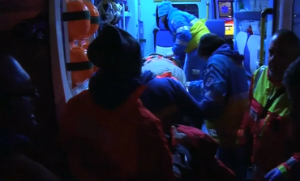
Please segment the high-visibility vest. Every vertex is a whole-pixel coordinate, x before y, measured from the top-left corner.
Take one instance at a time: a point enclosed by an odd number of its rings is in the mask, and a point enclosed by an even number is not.
[[[283,162],[290,157],[291,153],[291,149],[289,127],[290,122],[289,116],[291,109],[291,104],[288,97],[287,92],[284,92],[277,97],[268,108],[267,114],[261,117],[261,113],[269,99],[282,90],[282,86],[275,85],[269,80],[268,75],[268,66],[262,66],[254,73],[253,78],[253,88],[252,94],[253,94],[249,116],[253,122],[251,124],[251,131],[253,135],[253,155],[252,159],[253,163],[257,165],[257,177],[263,177],[264,172],[268,172],[270,169],[274,168]]]
[[[209,29],[208,29],[203,21],[203,20],[196,19],[190,22],[190,32],[192,36],[192,38],[188,44],[188,45],[185,51],[187,52],[185,53],[189,53],[195,49],[196,49],[202,36],[206,34],[210,33]]]
[[[261,106],[265,106],[269,97],[275,94],[281,87],[282,86],[276,86],[268,80],[268,67],[266,66],[262,66],[254,73],[253,78],[253,92],[252,90],[253,97]],[[290,113],[291,109],[290,108],[290,101],[289,101],[287,93],[284,93],[276,99],[272,104],[268,110],[268,112],[277,114],[281,117],[288,117]],[[265,120],[267,123],[268,119],[268,114]]]

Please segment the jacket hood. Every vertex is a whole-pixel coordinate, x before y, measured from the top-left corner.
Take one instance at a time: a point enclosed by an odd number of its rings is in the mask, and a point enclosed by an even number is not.
[[[168,15],[169,11],[172,9],[172,5],[170,1],[164,1],[158,5],[158,17],[160,18],[164,16]]]
[[[153,73],[149,70],[147,70],[143,72],[140,78],[141,83],[145,85],[156,77],[154,73]]]
[[[89,82],[89,91],[94,102],[98,105],[105,109],[114,110],[121,106],[128,100],[130,96],[141,84],[138,79],[132,78],[125,78],[119,77],[112,75],[108,75],[103,73],[99,70],[92,76]]]
[[[223,45],[216,50],[212,55],[212,56],[216,54],[220,54],[225,55],[229,57],[233,60],[238,64],[241,65],[244,60],[244,56],[239,54],[239,52],[237,51],[231,50],[231,48],[229,44],[225,44]]]

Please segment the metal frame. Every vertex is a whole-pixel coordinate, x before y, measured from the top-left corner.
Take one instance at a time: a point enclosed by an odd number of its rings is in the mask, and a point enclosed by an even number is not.
[[[66,57],[65,59],[64,50],[67,48],[64,46],[63,39],[65,37],[62,32],[61,7],[60,0],[50,0],[49,3],[49,8],[50,40],[51,58],[52,72],[52,76],[54,92],[57,116],[58,114],[59,116],[65,104],[72,96],[71,90],[68,81],[65,63]]]

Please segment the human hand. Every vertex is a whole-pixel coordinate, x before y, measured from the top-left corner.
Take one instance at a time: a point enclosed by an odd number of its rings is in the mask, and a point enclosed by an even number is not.
[[[278,168],[276,168],[270,171],[270,172],[266,174],[264,178],[265,178],[266,181],[285,181],[284,177],[283,176],[283,175]]]
[[[185,88],[188,93],[189,91],[190,82],[186,82],[185,84]]]
[[[174,146],[178,144],[182,144],[186,142],[187,141],[187,137],[186,134],[178,132],[175,126],[172,126],[171,130],[172,134],[172,145]]]

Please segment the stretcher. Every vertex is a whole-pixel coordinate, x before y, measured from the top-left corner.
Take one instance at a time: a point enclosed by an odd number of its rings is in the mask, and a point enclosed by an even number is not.
[[[143,57],[143,61],[142,72],[149,71],[150,71],[160,78],[164,77],[168,77],[176,79],[184,85],[185,85],[186,81],[186,78],[183,70],[181,65],[179,61],[172,57],[170,57],[155,53],[153,53],[148,56],[144,58]]]

